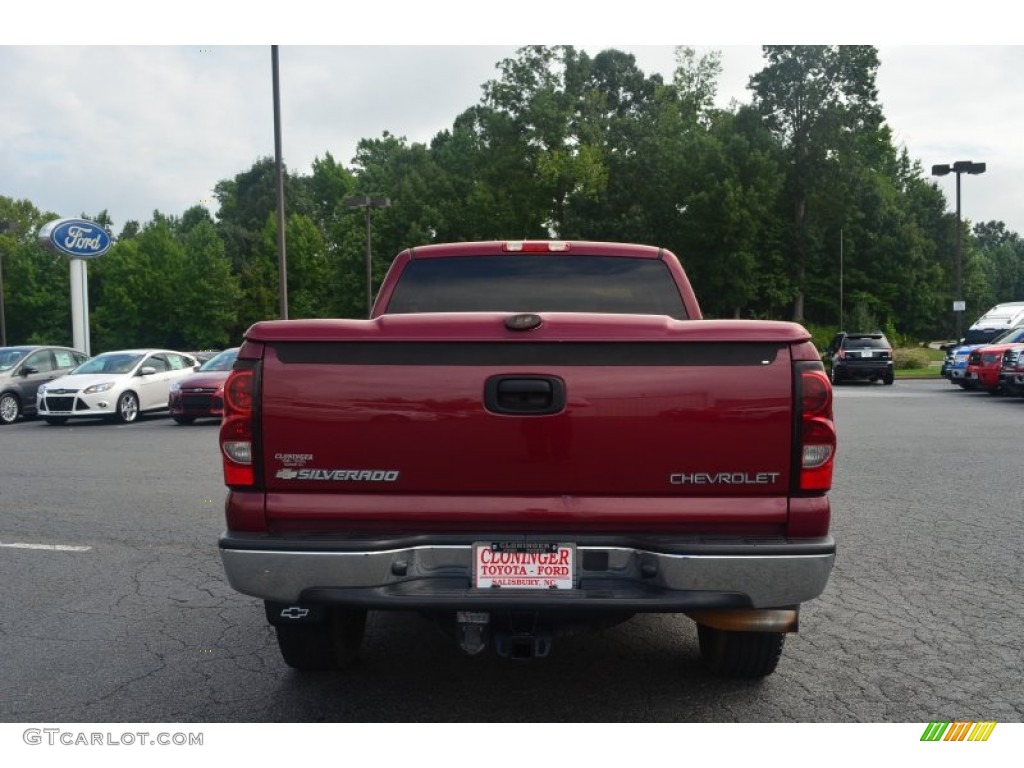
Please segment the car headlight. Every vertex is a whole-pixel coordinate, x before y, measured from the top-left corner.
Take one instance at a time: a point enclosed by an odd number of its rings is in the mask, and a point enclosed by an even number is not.
[[[37,392],[40,396],[45,395],[46,389],[46,385],[44,384],[38,388]]]
[[[180,381],[173,381],[169,388],[170,392],[176,392],[180,391]]]
[[[84,389],[82,394],[94,394],[108,391],[115,386],[114,382],[107,382],[99,384],[93,385]]]

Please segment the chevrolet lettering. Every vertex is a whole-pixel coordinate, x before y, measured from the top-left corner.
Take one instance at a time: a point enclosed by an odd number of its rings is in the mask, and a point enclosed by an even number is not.
[[[669,476],[670,483],[674,485],[701,485],[705,484],[714,485],[766,485],[776,483],[781,475],[777,472],[768,472],[746,473],[742,472],[732,473],[721,472],[716,474],[706,473],[674,473]]]
[[[543,240],[427,244],[397,254],[366,319],[268,320],[249,327],[224,390],[225,414],[219,436],[227,499],[220,551],[228,581],[236,590],[260,599],[286,665],[302,670],[339,670],[356,661],[370,610],[411,611],[431,617],[470,658],[489,649],[508,659],[547,657],[562,631],[622,622],[639,613],[673,614],[696,622],[699,653],[714,673],[756,679],[776,670],[787,634],[798,631],[800,610],[825,590],[835,558],[829,498],[836,446],[831,384],[810,333],[796,322],[705,319],[679,259],[664,248],[623,243]]]

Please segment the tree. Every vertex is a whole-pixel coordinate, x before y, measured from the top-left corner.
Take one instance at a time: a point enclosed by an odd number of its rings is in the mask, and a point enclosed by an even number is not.
[[[160,281],[163,276],[155,274],[148,252],[142,244],[142,232],[140,236],[115,243],[103,257],[95,260],[89,274],[91,306],[91,346],[94,352],[136,347],[148,344],[153,337],[146,332],[151,325],[152,310],[147,304],[150,288]]]
[[[60,216],[51,212],[41,212],[29,201],[0,196],[0,267],[2,271],[6,336],[8,344],[52,344],[71,345],[70,285],[68,259],[39,245],[37,237],[38,228]]]
[[[181,348],[189,350],[225,347],[241,340],[232,336],[235,323],[240,290],[238,278],[231,272],[231,265],[226,256],[224,245],[218,236],[214,224],[204,209],[200,209],[207,215],[189,214],[196,209],[190,209],[183,217],[183,222],[194,221],[193,225],[180,236],[183,244],[182,277],[175,293],[176,320],[181,332],[180,339]]]
[[[289,317],[293,319],[327,317],[334,316],[338,303],[336,278],[320,230],[309,216],[294,214],[286,220]],[[269,255],[276,253],[277,241],[277,216],[269,216],[263,231],[262,251]]]
[[[214,225],[206,210],[195,205],[179,219],[155,212],[154,219],[134,237],[118,241],[107,254],[95,261],[90,273],[90,291],[93,309],[94,345],[101,350],[146,346],[187,350],[226,345],[232,341],[239,294],[238,279],[232,272]]]
[[[1007,230],[1004,222],[991,221],[975,224],[967,241],[972,257],[969,261],[968,274],[968,299],[975,308],[981,311],[994,304],[1021,300],[1024,295],[1024,242],[1017,233]],[[974,291],[980,291],[972,297]]]
[[[239,312],[231,332],[232,338],[238,338],[252,322],[277,317],[279,313],[277,252],[266,250],[262,240],[267,217],[276,213],[276,163],[271,157],[257,159],[250,169],[236,175],[233,179],[220,181],[215,185],[214,194],[219,203],[217,230],[225,245],[225,254],[239,280]],[[292,175],[285,171],[284,182],[286,212],[314,215],[314,206],[308,177]]]
[[[431,144],[431,157],[439,173],[431,186],[439,191],[432,203],[437,213],[431,238],[440,241],[459,241],[543,237],[548,235],[544,222],[549,217],[549,208],[537,190],[525,138],[511,117],[487,106],[479,105],[466,110],[456,118],[451,130],[437,134]]]
[[[813,201],[832,180],[828,173],[829,163],[848,144],[844,137],[879,130],[882,120],[875,84],[878,61],[876,48],[870,46],[763,46],[768,65],[751,79],[749,86],[754,93],[754,103],[768,127],[785,147],[789,156],[789,168],[786,193],[791,205],[792,238],[793,320],[803,321],[809,267],[820,252],[814,249],[815,227]]]
[[[778,302],[776,281],[783,279],[776,267],[784,251],[777,225],[779,218],[778,204],[784,183],[783,162],[777,146],[747,108],[736,114],[721,112],[708,118],[711,122],[707,131],[692,131],[681,145],[680,161],[686,168],[683,177],[687,180],[679,199],[684,201],[679,220],[679,248],[707,315],[740,317],[771,310]]]
[[[130,220],[125,223],[119,236],[118,240],[131,239],[137,235],[141,228],[139,222],[135,220]]]

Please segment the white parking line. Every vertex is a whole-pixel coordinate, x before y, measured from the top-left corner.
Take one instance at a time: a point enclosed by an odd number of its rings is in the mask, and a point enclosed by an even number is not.
[[[11,548],[37,550],[64,551],[69,551],[82,552],[92,550],[91,546],[49,544],[11,543],[4,543],[0,542],[0,547],[5,548]]]

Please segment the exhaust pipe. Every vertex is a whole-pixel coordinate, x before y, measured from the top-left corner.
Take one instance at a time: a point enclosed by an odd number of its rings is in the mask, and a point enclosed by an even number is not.
[[[769,609],[725,610],[708,610],[687,612],[687,615],[696,622],[716,629],[728,631],[790,633],[798,631],[798,609]]]

